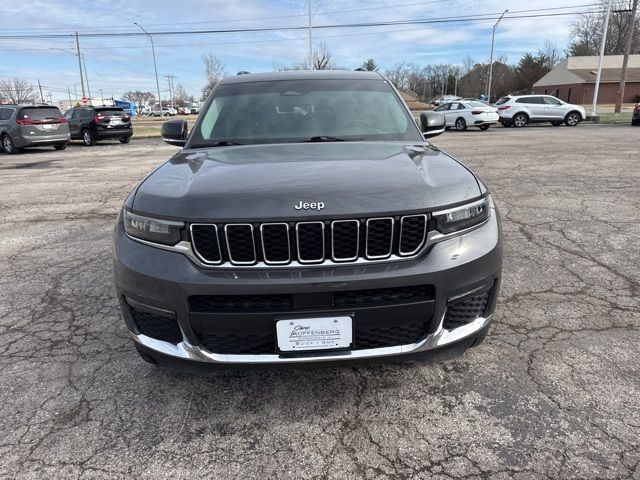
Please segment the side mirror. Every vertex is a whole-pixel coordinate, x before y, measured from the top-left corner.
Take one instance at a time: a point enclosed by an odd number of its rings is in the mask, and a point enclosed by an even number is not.
[[[420,112],[420,126],[425,138],[430,138],[441,134],[445,131],[446,121],[444,114],[443,113],[431,111]]]
[[[188,124],[186,120],[180,119],[175,120],[169,120],[162,123],[161,130],[162,139],[168,144],[176,146],[184,146],[188,137]]]

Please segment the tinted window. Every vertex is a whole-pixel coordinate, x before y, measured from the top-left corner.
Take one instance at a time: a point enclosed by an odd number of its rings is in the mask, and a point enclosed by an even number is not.
[[[516,100],[517,103],[532,104],[543,104],[545,103],[543,97],[523,97],[525,98],[520,98]]]
[[[504,96],[506,97],[501,97],[495,104],[495,105],[499,105],[503,104],[507,102],[512,98],[508,96]]]
[[[549,105],[553,105],[558,106],[556,105],[561,105],[562,103],[561,101],[553,97],[544,97],[544,102]]]
[[[200,122],[194,131],[190,146],[204,146],[226,139],[233,139],[240,143],[251,143],[301,142],[316,136],[338,137],[347,140],[398,140],[421,141],[422,137],[414,122],[395,92],[385,80],[336,79],[318,79],[314,80],[281,80],[224,84],[218,87]]]
[[[440,106],[436,109],[434,110],[440,112],[442,111],[446,111],[450,109],[451,105],[452,104],[447,103]]]
[[[10,119],[15,109],[9,108],[0,108],[0,120],[6,120]]]
[[[62,113],[60,111],[57,107],[23,107],[19,112],[16,119],[29,119],[35,121],[41,121],[53,119],[59,119],[62,117]]]
[[[105,109],[101,108],[96,108],[95,110],[96,114],[104,116],[122,116],[126,114],[122,108],[109,108]]]

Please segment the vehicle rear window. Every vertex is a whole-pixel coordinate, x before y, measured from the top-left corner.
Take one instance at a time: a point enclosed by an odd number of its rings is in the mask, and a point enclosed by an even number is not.
[[[495,105],[499,105],[503,104],[507,102],[512,98],[508,96],[504,96],[506,97],[501,97],[495,104]]]
[[[41,121],[55,119],[60,119],[62,115],[61,111],[56,107],[23,107],[17,115],[17,119],[28,119],[34,121]]]
[[[110,109],[95,109],[96,114],[99,115],[107,117],[108,116],[121,116],[126,115],[126,114],[123,109],[112,108]]]

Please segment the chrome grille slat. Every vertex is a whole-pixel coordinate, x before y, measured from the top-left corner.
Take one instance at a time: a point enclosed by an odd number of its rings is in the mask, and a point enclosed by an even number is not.
[[[264,223],[260,225],[260,236],[264,263],[271,265],[281,265],[288,264],[291,260],[290,234],[289,233],[289,223],[279,222],[277,223]],[[272,229],[275,227],[284,227],[286,234],[286,245],[276,245],[279,249],[288,251],[286,259],[273,259],[273,256],[269,259],[271,253],[272,256],[274,253],[273,251],[269,252],[268,250],[274,250],[273,246],[267,246],[269,241],[277,243],[277,239],[271,239],[267,238],[267,242],[265,242],[265,230]],[[267,236],[268,238],[270,234],[268,231]],[[277,252],[275,252],[276,256],[277,256]]]
[[[404,256],[410,256],[415,254],[422,249],[426,242],[427,232],[427,224],[428,218],[426,214],[420,214],[416,215],[411,215],[403,216],[400,221],[400,229],[398,251],[399,255]],[[414,248],[402,249],[408,245],[414,244]],[[409,222],[418,220],[417,225],[411,225]],[[420,223],[422,223],[422,228],[420,228]]]
[[[235,265],[254,265],[257,261],[253,224],[243,223],[237,224],[228,224],[224,227],[226,246],[230,262]],[[231,230],[240,230],[238,229],[249,230],[243,233],[238,231],[237,234],[246,236],[240,242],[229,242],[230,234]],[[247,251],[249,248],[248,242],[246,237],[247,233],[250,233],[250,247],[252,250],[252,257],[247,256]],[[242,257],[246,259],[240,259],[236,257]],[[235,253],[236,258],[234,258],[234,249]],[[234,243],[233,249],[231,243]]]
[[[337,220],[331,222],[331,259],[337,262],[346,262],[355,260],[359,257],[360,243],[360,221],[355,219],[351,220]],[[356,226],[355,235],[355,244],[353,250],[355,255],[344,257],[336,256],[336,250],[340,248],[336,246],[336,236],[341,234],[336,232],[340,225],[346,225],[351,224]],[[339,239],[339,241],[345,241],[345,239]]]
[[[308,222],[298,222],[296,225],[296,241],[298,261],[303,264],[322,263],[325,259],[325,237],[324,229],[325,225],[323,221],[312,221]],[[320,230],[319,234],[321,238],[321,255],[319,255],[315,258],[311,255],[311,258],[308,258],[310,255],[305,255],[308,257],[303,259],[303,250],[313,250],[312,242],[316,242],[319,240],[315,237],[313,232],[302,232],[299,230],[307,230],[306,226],[314,226],[319,224]],[[311,236],[303,239],[301,244],[301,235],[309,235]],[[314,233],[318,237],[318,232]],[[308,251],[304,253],[306,254],[310,252]]]
[[[223,261],[219,234],[217,225],[213,224],[190,224],[190,232],[193,242],[195,255],[205,264],[214,265],[220,265]],[[200,244],[203,248],[201,250],[196,247],[196,244]],[[198,237],[198,241],[194,240]]]
[[[372,260],[389,258],[393,250],[393,241],[394,221],[393,217],[377,217],[367,219],[366,224],[365,253],[366,258]],[[383,225],[388,224],[388,228]],[[386,246],[388,243],[388,249]]]

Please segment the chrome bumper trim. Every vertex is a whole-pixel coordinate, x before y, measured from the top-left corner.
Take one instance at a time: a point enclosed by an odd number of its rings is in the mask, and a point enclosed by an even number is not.
[[[449,331],[443,328],[442,324],[444,316],[441,320],[438,330],[419,342],[405,345],[372,349],[358,350],[322,355],[312,355],[301,357],[282,357],[276,354],[258,355],[215,354],[184,341],[176,345],[143,335],[131,334],[134,340],[143,346],[162,354],[179,359],[216,364],[298,364],[338,361],[344,361],[412,354],[440,348],[464,339],[478,332],[488,325],[491,320],[491,314],[487,318],[480,317],[468,324]]]

